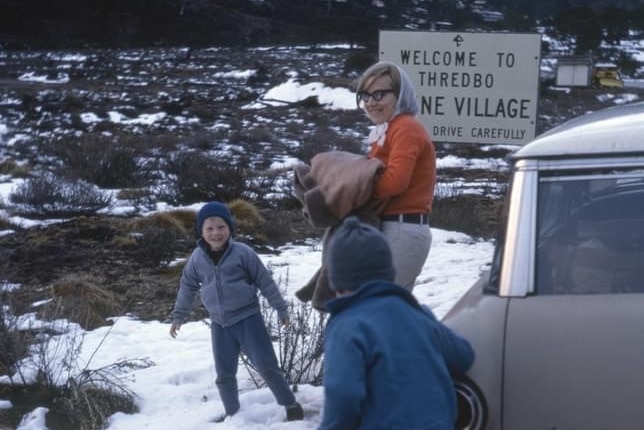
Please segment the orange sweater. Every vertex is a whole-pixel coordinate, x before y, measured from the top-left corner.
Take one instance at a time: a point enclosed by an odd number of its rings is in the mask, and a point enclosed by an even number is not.
[[[436,176],[436,159],[434,145],[422,124],[411,115],[401,114],[389,122],[384,144],[381,148],[374,142],[368,155],[379,159],[385,164],[385,169],[377,180],[373,195],[377,199],[389,199],[381,215],[387,215],[405,213],[422,213],[431,212]]]

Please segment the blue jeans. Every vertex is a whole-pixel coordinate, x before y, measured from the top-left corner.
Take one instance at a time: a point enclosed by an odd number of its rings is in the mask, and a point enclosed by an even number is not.
[[[295,398],[280,368],[268,333],[261,314],[257,313],[231,326],[223,327],[215,323],[211,324],[211,334],[216,376],[216,382],[226,415],[234,415],[240,408],[236,375],[238,367],[240,351],[243,351],[262,377],[280,405],[287,406],[295,403]]]

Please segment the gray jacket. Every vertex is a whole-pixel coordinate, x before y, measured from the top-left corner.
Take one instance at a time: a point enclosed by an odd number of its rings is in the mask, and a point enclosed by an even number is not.
[[[268,302],[277,312],[280,319],[288,318],[288,306],[272,277],[256,253],[248,246],[230,239],[228,248],[216,266],[204,248],[208,245],[201,238],[185,265],[180,281],[180,286],[172,316],[173,323],[183,323],[194,307],[196,293],[200,292],[201,301],[208,312],[212,321],[223,326],[230,326],[260,311],[258,292],[259,290]]]

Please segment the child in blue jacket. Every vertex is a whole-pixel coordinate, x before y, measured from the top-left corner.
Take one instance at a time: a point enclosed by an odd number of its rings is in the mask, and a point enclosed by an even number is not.
[[[381,231],[350,216],[343,222],[330,239],[327,262],[330,283],[337,297],[326,302],[330,315],[325,334],[324,388],[325,398],[323,418],[318,430],[362,429],[367,430],[454,430],[456,417],[456,398],[451,373],[464,373],[473,363],[474,353],[469,343],[437,320],[428,308],[423,308],[407,290],[393,283],[395,274],[390,247]]]
[[[272,277],[255,252],[248,246],[232,239],[234,231],[234,221],[228,208],[220,202],[212,202],[204,205],[197,215],[197,230],[201,236],[183,270],[170,328],[170,336],[176,337],[181,326],[193,308],[197,291],[211,319],[211,335],[216,375],[216,384],[226,413],[214,420],[220,423],[240,409],[236,375],[240,352],[243,351],[260,374],[280,405],[285,406],[287,421],[303,420],[303,410],[295,398],[280,368],[260,310],[258,291],[265,297],[270,305],[277,311],[280,322],[286,326],[288,322],[288,307]]]

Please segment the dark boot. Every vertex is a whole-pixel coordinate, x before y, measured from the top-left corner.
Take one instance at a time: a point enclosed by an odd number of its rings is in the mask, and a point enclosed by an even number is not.
[[[211,422],[217,423],[221,423],[225,421],[228,418],[234,415],[234,413],[232,414],[222,413],[222,414],[215,417]]]
[[[298,402],[296,402],[292,405],[290,405],[285,408],[286,409],[286,413],[287,421],[296,421],[303,420],[304,416],[302,407],[301,406]]]
[[[220,423],[224,422],[224,420],[229,416],[224,413],[224,414],[219,415],[212,420],[213,423]]]

